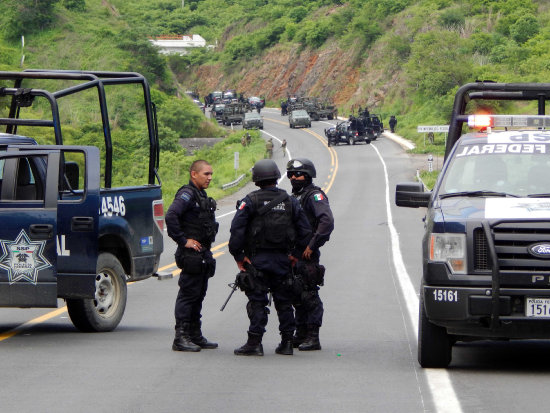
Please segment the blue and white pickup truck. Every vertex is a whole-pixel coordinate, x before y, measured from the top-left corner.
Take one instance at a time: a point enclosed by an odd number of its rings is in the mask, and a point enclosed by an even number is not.
[[[74,325],[82,331],[111,331],[119,324],[125,309],[127,294],[126,282],[145,279],[156,274],[163,245],[164,214],[160,180],[157,173],[159,156],[159,148],[153,107],[146,78],[136,73],[112,72],[36,71],[0,72],[1,85],[13,80],[13,87],[0,87],[0,96],[10,100],[8,117],[0,118],[0,125],[5,125],[5,133],[0,133],[0,289],[0,307],[58,307],[58,298],[65,299],[70,317]],[[149,157],[147,182],[142,185],[115,188],[111,187],[114,142],[112,140],[105,93],[105,85],[138,84],[143,91],[144,108],[147,121]],[[101,120],[105,147],[64,145],[57,99],[96,88],[99,102],[98,116]],[[54,128],[55,145],[38,145],[34,138],[17,134],[17,126]],[[32,106],[35,101],[50,109],[51,119],[20,119],[20,108]],[[64,87],[51,92],[41,88],[26,88],[24,82],[31,81],[50,85],[62,80]]]
[[[432,192],[425,192],[421,183],[400,183],[396,189],[396,205],[410,207],[427,207],[423,242],[423,276],[420,291],[418,346],[418,361],[422,367],[447,367],[451,360],[453,344],[458,341],[550,338],[550,116],[545,115],[545,107],[550,98],[550,84],[477,82],[465,85],[458,90],[453,109],[443,167]],[[509,113],[514,108],[521,108],[522,114]],[[518,101],[517,107],[510,105],[509,101]],[[523,114],[531,109],[535,114]]]

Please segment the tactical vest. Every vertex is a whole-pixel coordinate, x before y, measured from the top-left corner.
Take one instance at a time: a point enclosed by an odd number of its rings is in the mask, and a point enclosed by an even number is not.
[[[286,252],[290,252],[295,243],[295,227],[292,218],[293,214],[291,197],[284,191],[279,189],[278,191],[257,190],[248,195],[252,202],[254,214],[247,227],[246,233],[247,245],[245,249],[246,254],[253,257],[260,249],[271,250],[277,250]]]
[[[209,249],[214,240],[217,233],[219,224],[215,220],[216,201],[212,198],[203,196],[197,188],[188,184],[181,187],[178,192],[184,189],[189,189],[193,194],[193,200],[199,205],[200,211],[197,219],[186,214],[182,217],[180,222],[183,230],[187,238],[191,238],[200,242],[205,248]]]
[[[305,208],[305,205],[308,199],[315,193],[320,192],[326,199],[326,195],[322,189],[314,185],[311,185],[302,193],[297,196],[300,202],[300,204],[306,215],[313,232],[317,230],[318,221],[314,215]]]

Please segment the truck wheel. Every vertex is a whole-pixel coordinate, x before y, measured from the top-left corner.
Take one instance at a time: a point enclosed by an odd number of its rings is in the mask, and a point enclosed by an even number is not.
[[[68,313],[75,327],[84,332],[102,332],[111,331],[115,329],[121,320],[125,309],[127,293],[126,277],[122,266],[116,257],[109,253],[100,253],[98,257],[97,264],[96,287],[95,298],[91,299],[68,299],[67,302]]]
[[[451,338],[444,327],[437,326],[429,321],[425,313],[423,293],[421,290],[419,304],[419,321],[418,344],[418,362],[424,368],[445,368],[450,364],[452,355],[452,342]]]

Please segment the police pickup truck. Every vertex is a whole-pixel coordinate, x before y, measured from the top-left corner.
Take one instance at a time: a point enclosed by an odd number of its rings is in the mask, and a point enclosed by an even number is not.
[[[164,215],[160,181],[157,174],[159,155],[158,137],[148,83],[144,77],[136,73],[52,71],[27,71],[23,72],[0,72],[0,85],[12,84],[0,89],[0,98],[8,99],[7,116],[0,118],[0,125],[5,125],[5,133],[0,133],[0,211],[2,223],[0,227],[0,307],[58,307],[58,298],[66,300],[68,312],[74,325],[82,331],[111,331],[119,324],[125,309],[127,294],[127,281],[143,280],[156,273],[163,248],[162,232]],[[143,91],[143,106],[147,122],[149,163],[143,167],[148,172],[143,185],[114,188],[111,184],[112,177],[113,149],[118,147],[112,138],[105,96],[105,86],[134,84]],[[62,137],[58,99],[84,91],[97,91],[98,111],[105,147],[65,145]],[[17,126],[26,127],[25,131],[52,129],[56,145],[38,145],[34,138],[17,134]],[[22,118],[22,110],[35,104],[40,109],[29,113],[46,112],[46,116],[39,119]],[[39,84],[51,86],[60,82],[64,86],[53,91],[33,86]]]
[[[418,360],[422,367],[447,367],[451,361],[453,343],[460,341],[503,339],[550,339],[550,116],[545,116],[545,102],[550,99],[550,84],[508,84],[480,82],[465,85],[458,90],[454,103],[443,167],[432,192],[424,192],[422,183],[401,183],[396,186],[396,205],[410,207],[427,207],[423,244],[423,277],[420,289]],[[536,115],[489,115],[489,107],[509,107],[490,100],[522,101],[522,108],[538,108]],[[525,106],[525,101],[535,101],[529,106]],[[462,133],[468,127],[470,132]]]

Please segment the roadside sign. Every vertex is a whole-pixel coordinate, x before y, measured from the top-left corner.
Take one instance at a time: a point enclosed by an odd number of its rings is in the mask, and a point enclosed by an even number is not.
[[[239,166],[239,152],[234,152],[234,169],[237,170],[238,170]]]
[[[421,133],[432,132],[443,132],[448,133],[449,129],[449,125],[433,125],[431,126],[417,126],[417,132]]]

